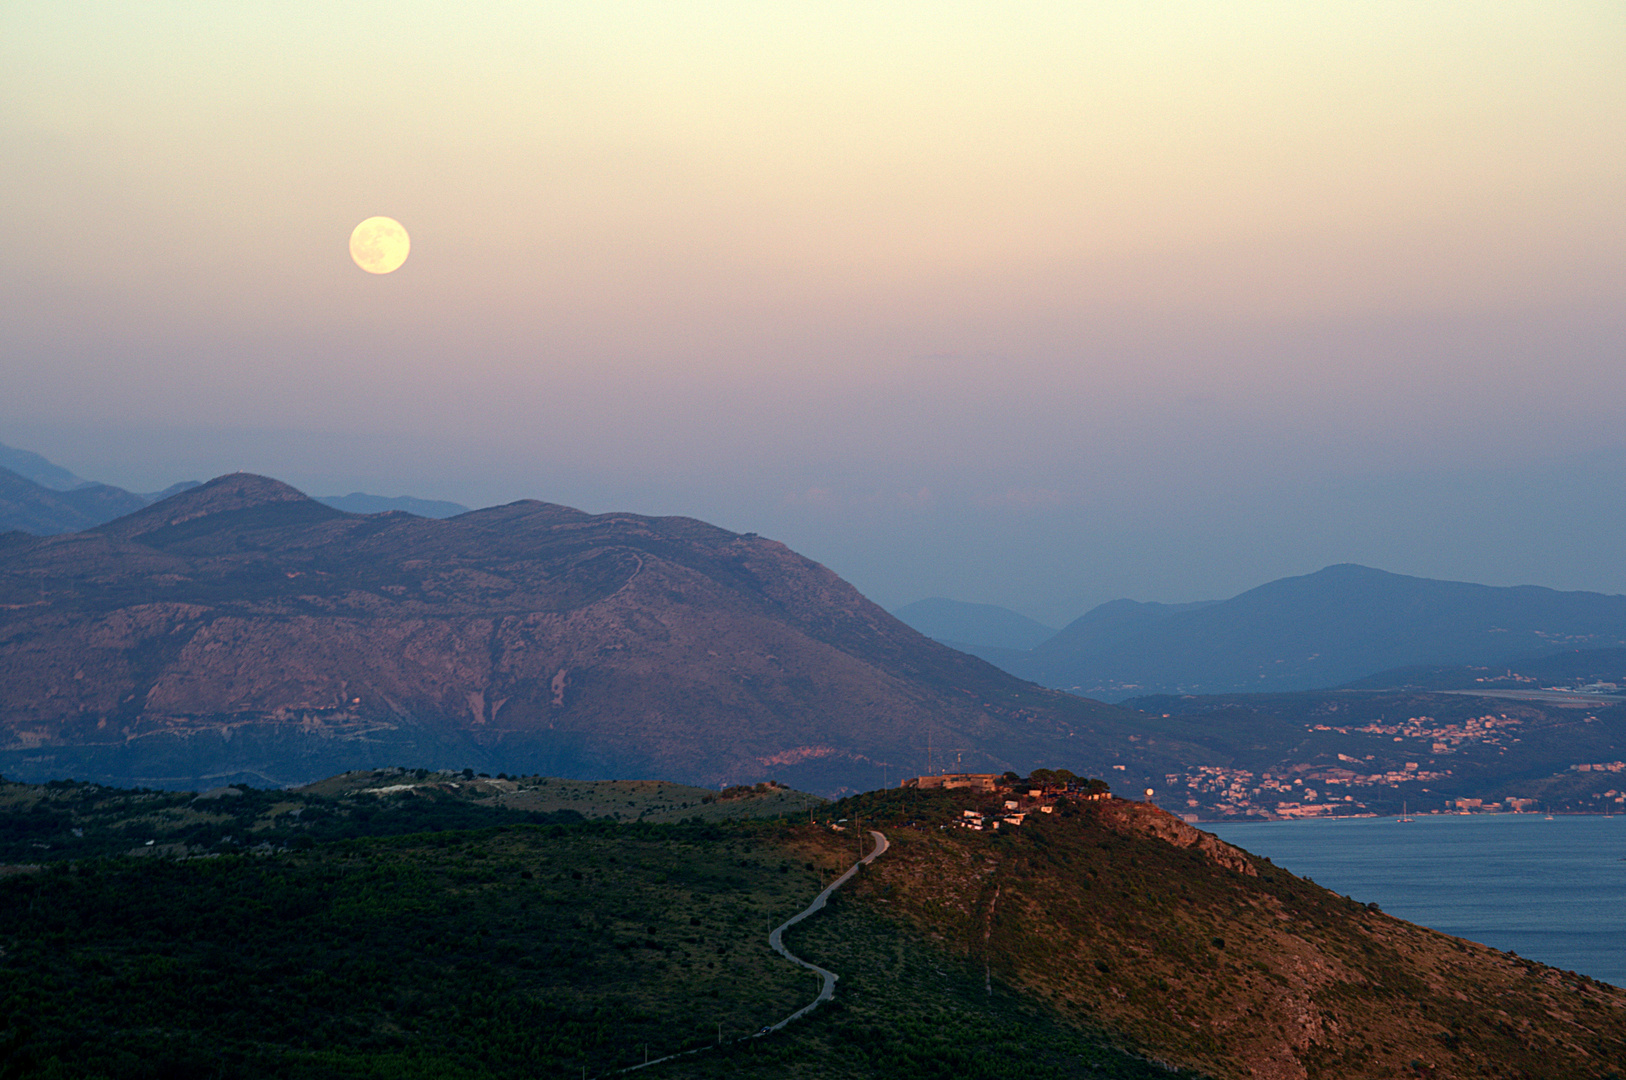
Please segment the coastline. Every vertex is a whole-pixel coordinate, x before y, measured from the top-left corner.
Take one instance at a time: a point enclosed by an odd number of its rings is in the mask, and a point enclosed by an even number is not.
[[[1197,826],[1288,871],[1419,925],[1626,987],[1626,830],[1608,822],[1626,815],[1576,812],[1559,814],[1501,812],[1416,814],[1414,827],[1396,830],[1394,816],[1228,821]],[[1319,822],[1319,827],[1300,827],[1298,821]]]
[[[1366,819],[1381,819],[1396,820],[1403,815],[1368,812],[1348,815],[1282,816],[1244,815],[1216,818],[1201,818],[1195,815],[1176,814],[1192,826],[1267,824],[1288,822],[1343,821]],[[1553,812],[1504,810],[1494,811],[1451,811],[1429,810],[1410,812],[1404,815],[1414,819],[1471,817],[1475,818],[1520,817],[1543,819],[1558,818],[1626,818],[1626,814],[1599,813],[1594,811],[1558,810]]]

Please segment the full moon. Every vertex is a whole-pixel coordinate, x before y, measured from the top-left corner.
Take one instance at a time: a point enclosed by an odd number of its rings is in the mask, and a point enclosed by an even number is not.
[[[391,217],[375,216],[362,221],[352,232],[349,243],[350,253],[357,266],[372,274],[388,274],[399,268],[408,256],[410,248],[409,236],[402,225]]]

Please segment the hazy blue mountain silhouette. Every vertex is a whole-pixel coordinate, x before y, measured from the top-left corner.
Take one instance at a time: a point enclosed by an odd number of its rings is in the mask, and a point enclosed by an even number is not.
[[[147,506],[147,499],[108,485],[89,483],[67,490],[54,490],[8,468],[0,468],[0,532],[18,530],[38,535],[49,535],[86,529]]]
[[[422,499],[409,496],[386,497],[359,492],[354,492],[347,495],[318,497],[318,501],[333,508],[349,513],[362,514],[372,514],[399,511],[427,518],[447,518],[470,512],[470,507],[450,501]]]
[[[1342,563],[1308,575],[1277,580],[1225,601],[1181,607],[1117,601],[1094,609],[1027,654],[995,661],[1021,677],[1106,701],[1154,693],[1218,693],[1294,691],[1337,686],[1383,671],[1425,665],[1500,664],[1571,648],[1626,647],[1626,597],[1586,592],[1563,592],[1535,586],[1498,587],[1411,577]]]
[[[181,481],[157,492],[135,493],[115,486],[85,480],[36,453],[0,444],[0,533],[16,530],[39,536],[64,534],[92,528],[200,485],[198,480]],[[469,507],[450,501],[420,499],[409,496],[387,497],[355,492],[348,495],[321,497],[317,501],[335,509],[354,514],[375,514],[399,511],[426,518],[446,518],[469,512]]]
[[[140,493],[142,498],[148,503],[154,503],[184,491],[201,486],[203,482],[195,480],[188,480],[175,483],[160,491],[148,493]]]
[[[895,609],[892,614],[907,625],[933,639],[962,649],[966,646],[1011,650],[1029,650],[1056,634],[1056,629],[1006,608],[995,605],[965,602],[941,597],[932,597]]]
[[[58,491],[67,491],[89,482],[36,453],[0,444],[0,466],[47,488]]]

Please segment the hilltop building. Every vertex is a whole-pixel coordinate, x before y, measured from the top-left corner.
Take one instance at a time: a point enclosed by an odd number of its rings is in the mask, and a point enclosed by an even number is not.
[[[1001,778],[999,774],[950,773],[931,776],[912,777],[901,781],[900,786],[904,788],[933,789],[950,789],[963,788],[981,792],[993,792]]]

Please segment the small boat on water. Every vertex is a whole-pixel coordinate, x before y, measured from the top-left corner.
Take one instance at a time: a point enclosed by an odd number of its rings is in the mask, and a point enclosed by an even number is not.
[[[1397,823],[1409,823],[1414,821],[1414,818],[1408,816],[1407,809],[1407,804],[1403,799],[1403,809],[1402,813],[1397,820]]]

